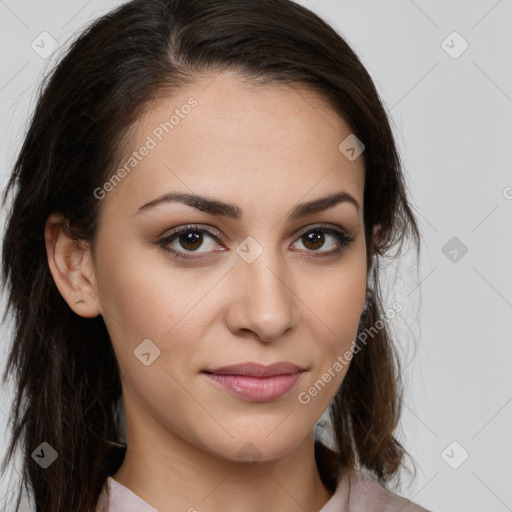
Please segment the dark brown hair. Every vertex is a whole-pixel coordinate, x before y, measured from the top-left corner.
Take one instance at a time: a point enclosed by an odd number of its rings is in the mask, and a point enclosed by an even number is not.
[[[60,211],[68,218],[75,237],[89,242],[93,250],[101,203],[92,192],[111,176],[127,147],[127,135],[151,100],[168,95],[209,71],[235,70],[249,80],[263,84],[303,84],[319,94],[342,117],[365,146],[364,224],[366,236],[369,286],[367,311],[361,316],[359,331],[372,327],[384,314],[379,281],[379,262],[386,257],[396,257],[411,234],[419,255],[420,234],[406,194],[399,156],[388,118],[373,82],[355,53],[334,29],[309,10],[289,0],[134,0],[97,19],[82,32],[41,85],[38,101],[3,198],[4,205],[11,191],[14,195],[8,214],[2,255],[3,289],[7,284],[8,298],[4,319],[10,310],[14,319],[13,339],[3,379],[14,378],[17,385],[10,421],[12,436],[2,468],[3,472],[19,444],[22,450],[22,483],[33,494],[38,510],[46,512],[93,512],[103,484],[121,465],[126,448],[108,442],[120,439],[121,430],[118,410],[122,380],[103,317],[83,318],[73,312],[58,291],[49,269],[44,238],[45,221],[52,212]],[[400,418],[402,386],[399,359],[385,325],[356,354],[330,408],[337,451],[317,451],[323,476],[331,488],[341,471],[365,467],[384,483],[397,474],[407,453],[393,434]],[[42,469],[30,455],[44,441],[56,450],[59,456],[48,469]],[[380,225],[381,238],[373,238],[372,228]]]

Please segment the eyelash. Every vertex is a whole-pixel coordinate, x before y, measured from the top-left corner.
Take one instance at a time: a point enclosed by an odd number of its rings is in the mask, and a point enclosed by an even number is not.
[[[160,246],[167,252],[171,253],[173,257],[183,260],[200,260],[204,257],[192,256],[189,254],[194,254],[194,251],[189,251],[188,253],[164,247],[182,235],[192,231],[196,231],[202,233],[206,233],[220,243],[220,234],[217,230],[205,228],[201,228],[195,224],[190,224],[176,228],[168,235],[153,243]],[[326,255],[315,257],[327,257],[336,255],[349,246],[354,241],[353,237],[349,236],[344,230],[324,224],[320,224],[306,229],[299,233],[297,240],[301,239],[302,237],[311,232],[322,232],[334,236],[340,246],[337,250]],[[310,252],[321,252],[312,250]]]

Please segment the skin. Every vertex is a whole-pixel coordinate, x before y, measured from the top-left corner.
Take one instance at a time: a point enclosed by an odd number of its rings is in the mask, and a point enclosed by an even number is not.
[[[318,511],[332,496],[322,482],[314,459],[313,428],[329,405],[349,368],[346,364],[307,405],[298,401],[299,393],[311,387],[353,343],[364,304],[367,280],[363,215],[364,157],[349,161],[337,148],[352,130],[319,95],[299,86],[249,84],[230,72],[204,76],[171,97],[155,101],[140,119],[130,138],[130,152],[139,149],[159,124],[192,96],[199,103],[135,168],[102,199],[97,251],[93,255],[86,243],[73,241],[63,227],[66,221],[58,211],[46,220],[47,259],[57,287],[73,311],[87,319],[102,314],[120,366],[127,423],[127,456],[113,477],[160,511],[274,511]],[[275,401],[254,403],[221,389],[201,372],[206,369],[247,361],[265,364],[288,360],[307,369],[291,391]],[[198,194],[237,205],[244,212],[239,220],[205,212],[181,203],[163,203],[137,213],[140,206],[170,191]],[[187,252],[179,238],[160,246],[154,243],[175,228],[190,223],[214,227],[223,235],[219,243],[207,233],[188,253],[201,257],[184,261],[174,258],[164,247]],[[360,209],[347,201],[295,221],[286,217],[296,205],[341,191],[356,199]],[[345,249],[329,232],[315,245],[300,234],[304,228],[313,228],[321,222],[340,227],[354,239]],[[250,235],[264,251],[250,264],[234,250]],[[147,367],[133,353],[144,339],[150,339],[161,352]],[[245,446],[259,461],[248,465],[238,453]]]

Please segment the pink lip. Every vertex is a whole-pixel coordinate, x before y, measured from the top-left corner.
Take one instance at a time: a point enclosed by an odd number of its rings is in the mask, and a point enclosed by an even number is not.
[[[252,402],[266,402],[275,400],[290,391],[305,370],[300,367],[289,362],[281,362],[267,366],[254,363],[246,363],[227,366],[213,370],[209,370],[204,372],[206,376],[217,383],[225,389]]]

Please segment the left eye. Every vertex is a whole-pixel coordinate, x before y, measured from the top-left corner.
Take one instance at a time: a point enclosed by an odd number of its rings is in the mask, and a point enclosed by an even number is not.
[[[332,228],[313,228],[302,233],[298,238],[307,249],[316,252],[321,248],[325,246],[326,243],[330,238],[331,242],[327,248],[327,249],[320,252],[335,252],[337,247],[341,246],[343,248],[347,247],[352,240],[350,237],[343,232]]]

